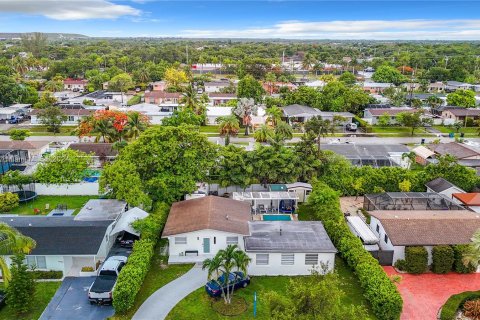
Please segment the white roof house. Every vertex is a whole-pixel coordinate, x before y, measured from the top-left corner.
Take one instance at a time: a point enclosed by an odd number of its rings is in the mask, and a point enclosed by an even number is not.
[[[225,116],[228,116],[232,114],[232,107],[218,107],[208,106],[206,112],[207,120],[207,124],[211,124],[212,125],[216,124],[216,122],[217,118]]]
[[[135,207],[123,213],[117,221],[114,228],[111,232],[112,235],[125,231],[131,234],[139,236],[141,234],[132,227],[132,223],[138,220],[142,220],[148,216],[148,213],[144,211],[137,207]]]
[[[373,246],[378,244],[379,239],[373,232],[367,224],[363,221],[361,217],[357,216],[347,216],[346,219],[348,225],[350,229],[355,235],[361,239],[364,246]],[[374,248],[378,250],[378,245]]]
[[[173,115],[173,111],[163,111],[158,105],[150,103],[140,103],[126,108],[122,108],[123,111],[134,111],[139,112],[145,115],[149,120],[150,124],[161,124],[163,119],[169,117]]]

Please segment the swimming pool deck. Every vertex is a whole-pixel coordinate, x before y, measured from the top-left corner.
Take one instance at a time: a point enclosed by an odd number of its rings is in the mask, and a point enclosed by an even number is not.
[[[255,221],[263,221],[263,217],[262,219],[263,214],[253,214],[252,216],[252,220]],[[291,214],[292,220],[290,221],[298,221],[298,214]],[[267,214],[270,215],[276,215],[274,214]],[[281,215],[286,215],[284,214],[278,214]]]

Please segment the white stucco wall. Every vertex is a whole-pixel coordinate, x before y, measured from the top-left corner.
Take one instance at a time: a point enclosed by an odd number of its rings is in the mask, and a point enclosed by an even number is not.
[[[35,183],[35,190],[38,195],[99,195],[99,186],[98,182],[80,182],[82,183],[68,184],[45,184]]]
[[[252,252],[247,252],[248,255],[252,260],[248,268],[249,275],[266,275],[270,276],[281,275],[308,275],[312,273],[312,268],[320,272],[322,271],[320,265],[305,265],[305,253],[294,253],[294,265],[282,265],[281,262],[282,253]],[[334,268],[335,253],[318,253],[319,258],[319,262],[326,266],[328,272],[332,271]],[[268,265],[257,265],[256,260],[256,254],[269,254],[269,261]]]

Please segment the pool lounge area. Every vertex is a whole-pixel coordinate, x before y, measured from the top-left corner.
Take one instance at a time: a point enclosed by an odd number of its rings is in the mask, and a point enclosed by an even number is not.
[[[255,221],[297,221],[298,219],[297,214],[259,214],[257,215],[252,215],[252,220]]]
[[[297,194],[293,192],[234,192],[232,198],[235,200],[243,201],[251,203],[252,210],[252,214],[256,215],[269,214],[275,215],[276,214],[293,214],[295,211],[298,199],[299,199]]]

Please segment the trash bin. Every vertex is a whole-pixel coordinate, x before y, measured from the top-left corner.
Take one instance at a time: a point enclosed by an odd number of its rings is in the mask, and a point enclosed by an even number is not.
[[[423,138],[422,137],[421,142],[422,145],[425,144],[425,138]]]
[[[452,132],[450,132],[449,135],[450,138],[454,138],[454,133]]]
[[[464,135],[463,131],[461,134],[460,132],[460,137],[463,138],[464,138],[465,133]]]

